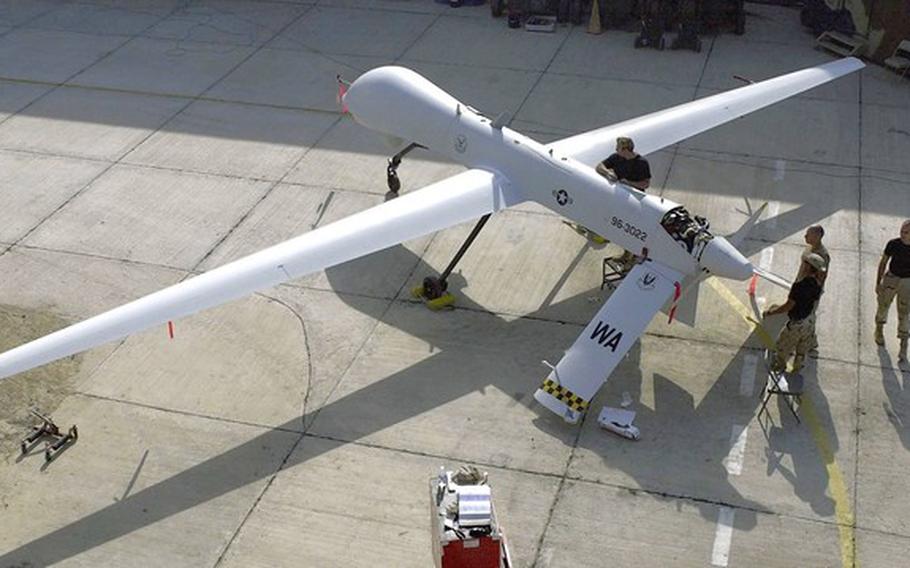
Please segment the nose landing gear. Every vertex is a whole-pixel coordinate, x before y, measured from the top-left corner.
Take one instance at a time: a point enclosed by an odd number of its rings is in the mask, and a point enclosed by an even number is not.
[[[418,143],[412,143],[388,160],[387,173],[387,184],[389,191],[386,195],[386,201],[397,197],[401,186],[401,183],[397,173],[397,170],[401,163],[404,156],[416,148],[426,148]]]

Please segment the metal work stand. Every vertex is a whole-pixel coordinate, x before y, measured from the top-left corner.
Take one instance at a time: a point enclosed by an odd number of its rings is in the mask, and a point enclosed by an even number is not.
[[[46,441],[45,450],[45,462],[51,462],[64,448],[78,439],[78,431],[75,424],[64,434],[49,416],[45,416],[36,409],[30,409],[30,413],[36,417],[42,422],[40,426],[33,426],[31,432],[21,441],[20,446],[21,454],[24,455],[29,451],[43,438],[51,438]]]
[[[603,279],[600,288],[602,290],[606,287],[613,289],[624,279],[628,272],[620,261],[618,257],[607,257],[603,259]]]
[[[769,362],[773,352],[766,351],[765,358],[767,373],[766,386],[763,394],[762,403],[757,415],[759,418],[765,410],[772,395],[781,396],[798,423],[801,423],[798,411],[801,404],[801,396],[804,391],[804,377],[799,373],[791,374],[786,372],[779,373],[771,369]]]
[[[413,291],[415,296],[422,297],[428,304],[431,308],[435,306],[431,302],[438,300],[451,295],[447,294],[447,279],[456,266],[473,242],[492,214],[488,213],[480,218],[469,235],[448,265],[438,278],[430,276],[424,278],[422,285],[418,287]],[[445,305],[451,305],[451,301]]]

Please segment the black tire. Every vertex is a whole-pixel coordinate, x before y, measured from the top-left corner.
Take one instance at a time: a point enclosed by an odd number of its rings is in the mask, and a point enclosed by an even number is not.
[[[401,184],[396,172],[389,172],[387,176],[387,183],[388,187],[391,192],[396,193],[400,190]]]
[[[572,0],[570,4],[569,11],[569,18],[570,22],[574,25],[581,25],[582,21],[582,15],[581,11],[580,0]]]

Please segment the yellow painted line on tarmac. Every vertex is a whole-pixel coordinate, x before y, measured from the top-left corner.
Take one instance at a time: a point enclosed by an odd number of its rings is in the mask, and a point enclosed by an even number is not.
[[[814,441],[822,457],[828,476],[828,492],[835,503],[835,512],[839,533],[843,568],[856,568],[854,541],[854,519],[850,504],[849,495],[841,472],[836,461],[826,434],[822,427],[810,398],[803,395],[800,410],[804,422],[809,428]],[[756,318],[752,310],[734,295],[732,291],[716,278],[712,277],[705,281],[749,324],[755,327],[756,334],[764,346],[770,350],[774,347],[775,341]]]

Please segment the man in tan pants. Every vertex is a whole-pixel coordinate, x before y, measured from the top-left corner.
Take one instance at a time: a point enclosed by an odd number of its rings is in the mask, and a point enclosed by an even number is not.
[[[899,238],[893,239],[887,243],[879,264],[876,279],[876,288],[878,307],[875,319],[875,341],[880,347],[884,345],[883,327],[887,321],[888,312],[895,297],[897,297],[898,325],[897,335],[900,341],[899,361],[906,362],[908,358],[908,338],[910,338],[910,218],[901,225]]]
[[[814,225],[807,228],[804,237],[807,246],[801,255],[801,261],[799,270],[794,282],[798,282],[807,276],[809,268],[806,259],[809,254],[815,254],[821,257],[825,262],[825,269],[820,275],[819,280],[823,294],[825,281],[829,274],[831,258],[828,251],[822,242],[825,233],[824,228],[820,225]],[[816,316],[817,304],[809,318],[808,324],[811,326],[811,333],[812,337],[810,344],[809,357],[818,358],[818,342],[816,332]]]
[[[795,354],[792,373],[798,373],[802,368],[805,357],[811,346],[814,335],[814,325],[810,317],[821,294],[821,282],[826,271],[826,262],[821,256],[811,253],[805,256],[806,274],[804,278],[794,283],[789,292],[787,302],[781,306],[771,307],[762,315],[766,317],[787,312],[788,322],[781,331],[777,339],[770,367],[772,372],[779,373],[785,372],[790,356]]]

